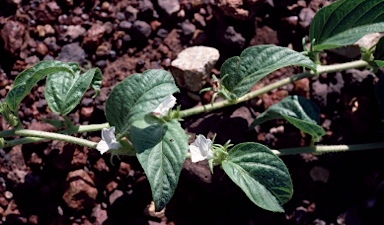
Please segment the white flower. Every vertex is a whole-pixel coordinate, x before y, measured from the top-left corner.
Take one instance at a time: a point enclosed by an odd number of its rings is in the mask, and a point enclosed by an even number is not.
[[[208,160],[213,158],[213,153],[211,149],[210,148],[212,144],[212,140],[205,138],[202,134],[198,135],[196,139],[189,147],[189,149],[191,153],[191,161],[194,163],[207,159],[209,159]]]
[[[166,99],[162,101],[158,107],[153,111],[154,113],[159,114],[162,116],[166,116],[167,115],[169,110],[175,106],[176,102],[176,98],[172,95],[171,95],[166,98]]]
[[[104,128],[102,130],[102,139],[97,145],[97,150],[102,154],[106,152],[111,149],[118,149],[122,146],[121,145],[120,143],[116,141],[115,132],[115,127],[108,128],[110,129]]]

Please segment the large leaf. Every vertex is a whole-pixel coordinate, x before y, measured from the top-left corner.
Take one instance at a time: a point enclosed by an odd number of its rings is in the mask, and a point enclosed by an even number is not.
[[[73,76],[74,76],[75,72],[78,68],[75,64],[70,64],[57,61],[43,61],[38,63],[34,66],[30,68],[25,70],[17,76],[15,80],[12,88],[9,92],[6,97],[6,102],[9,108],[13,111],[17,111],[19,105],[22,100],[31,90],[34,85],[40,80],[46,76],[51,75],[56,73],[65,72]]]
[[[177,120],[173,120],[165,122],[151,115],[147,115],[143,119],[135,121],[130,128],[130,134],[132,143],[135,150],[136,150],[138,159],[144,170],[149,180],[156,211],[162,210],[172,197],[177,186],[180,174],[185,157],[188,150],[188,137],[184,132]]]
[[[271,106],[265,111],[257,117],[251,125],[253,127],[264,122],[274,119],[285,119],[292,124],[304,132],[309,134],[313,137],[314,141],[318,141],[325,133],[324,129],[321,126],[317,125],[319,118],[319,110],[317,106],[312,102],[304,97],[298,96],[288,96],[278,103]]]
[[[88,71],[81,75],[78,72],[74,75],[64,72],[55,73],[47,78],[46,86],[45,91],[45,97],[49,106],[53,112],[63,115],[67,114],[77,106],[87,89],[91,86],[95,90],[97,95],[99,93],[102,77],[101,71],[97,68],[88,70]]]
[[[258,81],[270,73],[280,68],[292,65],[296,65],[306,67],[316,71],[316,65],[307,57],[299,53],[288,48],[271,45],[260,45],[258,46],[253,46],[246,49],[242,52],[240,56],[231,57],[224,62],[221,68],[222,83],[226,89],[237,97],[240,97],[247,93]]]
[[[268,147],[257,143],[241,143],[231,149],[226,160],[222,162],[223,169],[232,180],[235,183],[241,188],[250,200],[260,207],[267,210],[278,212],[283,212],[284,210],[280,205],[285,203],[291,199],[293,191],[292,182],[288,170],[282,160],[274,154],[272,152]]]
[[[178,89],[171,74],[163,70],[148,70],[141,74],[133,74],[115,86],[116,87],[112,90],[106,103],[106,116],[110,125],[116,127],[116,132],[123,134],[127,132],[130,126],[134,121],[142,118],[147,114],[153,111],[164,99],[179,90]]]
[[[375,49],[374,53],[373,56],[374,54],[374,59],[377,60],[384,60],[384,37],[381,37],[377,43]]]
[[[323,8],[317,12],[310,26],[310,35],[309,33],[310,40],[315,40],[313,46],[314,50],[319,51],[326,49],[336,48],[354,43],[366,34],[384,31],[384,0],[339,0]]]

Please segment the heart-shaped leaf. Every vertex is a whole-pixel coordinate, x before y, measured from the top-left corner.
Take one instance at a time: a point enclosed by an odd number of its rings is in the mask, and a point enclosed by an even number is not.
[[[66,115],[75,108],[80,101],[84,94],[87,89],[91,86],[96,91],[95,95],[99,94],[102,77],[101,71],[97,68],[89,70],[81,75],[77,71],[74,75],[64,72],[59,72],[52,75],[47,78],[46,86],[45,91],[45,97],[49,106],[53,112],[63,115]]]
[[[324,129],[321,126],[317,125],[319,118],[319,110],[317,106],[312,102],[304,97],[298,96],[287,96],[282,100],[278,103],[271,106],[256,118],[250,126],[252,128],[257,125],[270,120],[275,119],[285,119],[292,124],[304,132],[311,135],[313,137],[314,141],[318,141],[325,133]]]
[[[313,48],[315,51],[319,51],[327,49],[335,48],[351,44],[355,42],[365,35],[371,33],[380,32],[384,32],[384,0],[339,0],[323,8],[317,12],[310,26],[310,35],[309,33],[310,41],[314,39]]]
[[[224,62],[220,69],[222,78],[222,83],[226,89],[238,98],[245,94],[261,79],[272,72],[283,67],[294,65],[302,66],[316,71],[316,65],[307,57],[302,54],[288,48],[271,45],[260,45],[258,46],[253,46],[246,49],[242,52],[240,56],[231,57]]]
[[[137,153],[137,157],[145,172],[148,178],[151,188],[156,211],[163,209],[172,197],[176,188],[188,148],[188,136],[187,136],[177,120],[173,120],[165,122],[151,115],[147,115],[143,119],[135,121],[130,128],[130,135],[133,146]]]
[[[69,63],[65,63],[57,61],[43,61],[38,63],[34,66],[30,68],[25,70],[17,76],[15,80],[12,88],[9,92],[6,97],[6,102],[11,110],[15,112],[18,108],[18,106],[22,100],[31,90],[34,85],[40,80],[46,76],[51,75],[56,73],[65,72],[73,76],[78,68],[78,66],[74,64]]]
[[[258,206],[264,209],[276,212],[285,212],[281,206],[292,198],[293,187],[289,172],[282,160],[274,154],[272,152],[268,147],[257,143],[241,143],[231,149],[226,160],[222,162],[223,169],[232,180],[235,183],[241,188],[250,200]]]
[[[134,74],[125,79],[121,82],[112,90],[106,103],[106,116],[108,121],[111,126],[115,126],[117,133],[125,134],[128,130],[130,125],[136,120],[143,118],[147,114],[155,110],[165,98],[179,90],[175,84],[174,80],[171,74],[163,70],[148,70],[141,74]]]

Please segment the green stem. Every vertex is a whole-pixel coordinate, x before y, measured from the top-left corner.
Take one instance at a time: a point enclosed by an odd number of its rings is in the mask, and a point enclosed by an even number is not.
[[[321,154],[325,153],[338,152],[352,151],[365,150],[380,149],[384,149],[384,142],[380,142],[376,143],[361,144],[349,145],[324,145],[309,147],[288,148],[284,149],[276,150],[272,150],[275,154],[280,156],[283,155],[288,155],[306,153]]]
[[[209,112],[214,110],[244,102],[254,98],[262,94],[266,93],[275,89],[294,82],[301,79],[310,77],[315,76],[315,73],[311,71],[312,72],[306,72],[289,77],[273,83],[266,86],[257,90],[250,92],[243,96],[233,101],[223,100],[225,101],[217,102],[212,104],[208,104],[201,106],[180,111],[180,117],[182,118],[201,113],[205,112]],[[320,65],[317,66],[317,74],[334,72],[339,71],[355,68],[359,68],[368,66],[368,63],[362,60],[356,60],[358,61],[349,62],[341,64],[329,65],[324,66]]]
[[[10,147],[21,144],[26,144],[38,142],[46,140],[64,140],[55,138],[57,133],[47,132],[43,132],[44,136],[24,135],[19,132],[20,130],[6,130],[4,131],[0,131],[0,137],[21,136],[30,136],[13,140],[7,141],[4,147]],[[74,126],[66,130],[60,131],[61,134],[57,134],[62,138],[68,139],[79,140],[84,140],[76,137],[68,136],[71,134],[87,132],[98,131],[104,128],[108,128],[110,124],[106,123],[101,124],[85,125],[78,126]],[[84,146],[95,148],[94,142],[93,142],[86,141]],[[38,132],[42,132],[42,131],[29,130],[25,130],[21,129],[23,131],[31,131],[35,133]],[[78,144],[83,145],[83,144],[78,142],[74,144]],[[75,142],[67,141],[73,143]]]
[[[84,139],[71,136],[68,135],[55,133],[42,131],[30,130],[25,129],[21,129],[19,130],[15,130],[14,133],[17,136],[25,136],[38,138],[45,139],[50,139],[57,140],[84,146],[92,148],[96,148],[97,144],[96,142],[89,141]]]

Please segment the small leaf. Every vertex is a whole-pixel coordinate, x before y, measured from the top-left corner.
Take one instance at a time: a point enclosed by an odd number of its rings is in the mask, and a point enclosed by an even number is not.
[[[180,174],[188,149],[188,138],[180,124],[177,120],[173,120],[166,122],[161,121],[160,119],[151,115],[147,115],[143,119],[135,121],[130,128],[131,139],[133,146],[137,153],[137,157],[145,172],[148,178],[151,188],[156,211],[159,211],[165,207],[172,197],[177,186]]]
[[[271,106],[261,114],[254,121],[250,126],[252,128],[257,125],[270,120],[275,119],[286,119],[290,123],[304,132],[312,136],[316,142],[325,134],[324,130],[321,126],[317,125],[319,118],[319,110],[317,106],[312,102],[304,97],[298,96],[287,96],[282,100],[278,103]]]
[[[375,49],[373,56],[374,55],[375,62],[377,60],[384,60],[384,37],[381,37],[377,43]]]
[[[94,90],[95,88],[96,94],[99,94],[102,77],[101,71],[97,67],[88,71],[81,75],[77,71],[74,75],[64,72],[59,72],[48,77],[47,79],[45,91],[45,97],[49,106],[53,112],[57,113],[63,116],[66,115],[76,107],[80,101],[86,91],[91,85]]]
[[[373,61],[375,64],[375,66],[380,67],[384,67],[384,61],[382,60],[375,60]]]
[[[319,51],[349,45],[355,42],[365,35],[367,34],[384,31],[384,0],[339,0],[319,10],[316,14],[310,26],[310,35],[309,33],[310,40],[315,40],[313,47],[315,51]]]
[[[224,62],[221,68],[221,73],[222,77],[226,76],[222,81],[222,83],[226,89],[238,98],[245,94],[261,79],[272,72],[283,67],[295,65],[301,66],[316,70],[315,64],[307,57],[299,53],[288,48],[271,45],[260,45],[258,46],[253,46],[246,49],[242,52],[240,56],[231,57]]]
[[[40,80],[46,76],[57,73],[64,72],[69,74],[74,75],[76,67],[72,64],[63,63],[58,61],[43,61],[38,63],[34,66],[30,68],[25,70],[17,76],[15,80],[12,88],[9,92],[6,97],[6,102],[11,110],[15,112],[18,108],[18,106],[22,100],[31,90],[36,83]]]
[[[130,125],[136,120],[141,119],[147,114],[151,112],[158,107],[161,102],[170,95],[178,91],[178,89],[171,74],[163,70],[148,70],[141,74],[134,74],[125,79],[120,83],[116,85],[114,89],[112,90],[106,103],[106,116],[108,121],[111,126],[115,126],[117,133],[125,134],[128,130]]]
[[[241,188],[250,200],[258,206],[264,209],[276,212],[284,212],[283,208],[279,205],[285,203],[291,199],[293,191],[293,187],[289,172],[282,160],[274,154],[272,152],[269,148],[261,144],[248,142],[239,144],[231,149],[226,160],[222,162],[223,169],[232,180],[236,184]]]

